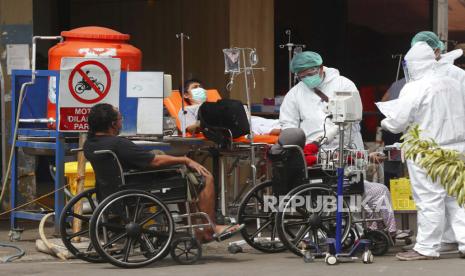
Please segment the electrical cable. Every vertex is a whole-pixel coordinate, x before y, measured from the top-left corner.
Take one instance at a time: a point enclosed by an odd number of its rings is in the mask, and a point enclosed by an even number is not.
[[[58,191],[64,189],[69,186],[70,186],[70,184],[66,184],[66,185],[46,194],[43,195],[29,202],[28,202],[16,207],[1,213],[0,212],[0,216],[4,215],[16,210],[33,203],[41,199],[53,194]]]
[[[14,245],[0,243],[0,247],[3,247],[12,248],[18,251],[18,253],[1,258],[0,259],[1,262],[4,263],[10,262],[16,259],[18,259],[25,255],[25,251],[19,247]]]

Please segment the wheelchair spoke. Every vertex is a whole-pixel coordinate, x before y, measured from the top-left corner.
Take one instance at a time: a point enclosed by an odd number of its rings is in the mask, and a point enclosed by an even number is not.
[[[124,231],[125,230],[125,226],[112,223],[104,222],[102,222],[101,225],[103,227],[105,227],[116,230],[120,230]]]
[[[336,220],[336,216],[335,215],[333,216],[328,216],[321,218],[321,221],[327,222],[326,221]],[[342,214],[342,218],[347,218],[348,216],[348,214]]]
[[[164,232],[161,230],[156,230],[143,228],[142,230],[141,228],[142,233],[143,233],[151,235],[156,235],[158,237],[163,237],[167,238],[169,235],[168,233]],[[151,227],[155,225],[159,226],[157,225],[159,224],[152,224]],[[166,225],[162,225],[160,226],[164,226]],[[167,225],[166,227],[168,227]]]
[[[245,214],[241,216],[245,219],[258,219],[256,218],[263,219],[269,219],[270,215],[268,214]]]
[[[66,237],[69,241],[70,240],[78,236],[80,236],[84,234],[86,234],[90,231],[87,229],[83,230],[82,230],[78,232],[72,234]]]
[[[92,210],[95,210],[96,206],[95,203],[92,198],[91,194],[87,194],[86,197],[90,205]]]
[[[297,245],[302,239],[305,235],[311,228],[310,224],[309,226],[308,226],[304,228],[300,228],[305,230],[303,231],[300,230],[297,234],[294,240],[293,241],[294,245]]]
[[[321,224],[320,227],[321,231],[322,231],[327,234],[330,234],[331,231],[323,224]]]
[[[296,208],[296,211],[300,214],[305,217],[308,217],[309,216],[309,212],[304,208]]]
[[[70,212],[70,214],[71,216],[79,219],[83,221],[89,222],[90,221],[90,217],[79,214],[72,212]]]
[[[150,253],[154,253],[156,250],[152,243],[146,235],[147,234],[142,233],[140,238],[139,241],[141,244],[142,246],[142,242],[144,243],[147,248],[147,249],[149,252]]]
[[[318,245],[319,243],[318,230],[314,231],[316,230],[312,231],[312,234],[313,242]]]
[[[254,192],[253,197],[256,198],[259,203],[263,205],[262,206],[264,205],[263,199],[256,193],[255,194]]]
[[[285,217],[286,220],[292,219],[296,219],[305,220],[306,216],[294,215],[290,214],[286,214]]]
[[[125,204],[124,208],[125,210],[125,215],[126,215],[123,220],[126,222],[124,223],[127,223],[131,221],[130,217],[130,213],[128,204]]]
[[[253,233],[253,234],[249,237],[253,239],[254,238],[262,231],[268,226],[271,224],[271,221],[268,221],[264,223],[260,228],[256,230],[257,231]]]
[[[142,226],[148,222],[149,221],[153,219],[163,213],[164,210],[162,209],[160,210],[159,210],[155,213],[151,215],[143,220],[141,221],[143,222],[137,223],[141,226]]]
[[[131,237],[129,237],[125,246],[124,249],[123,261],[126,262],[128,261],[130,253],[131,247],[133,242],[133,238]]]
[[[93,249],[93,247],[92,242],[89,242],[89,244],[87,248],[87,252],[94,250]]]
[[[127,233],[123,233],[119,235],[114,237],[108,242],[101,247],[104,249],[105,249],[110,246],[114,243],[117,242],[123,238],[127,236]]]
[[[140,199],[142,198],[138,197],[137,198],[134,214],[133,221],[133,222],[137,222],[136,221],[139,211]]]
[[[275,241],[277,229],[277,227],[275,223],[273,226],[272,232],[271,230],[270,240],[272,243],[271,242],[272,246],[274,244],[273,241]]]
[[[325,228],[327,230],[325,226],[324,226],[322,227],[319,229],[318,228],[318,232],[322,234],[324,239],[328,238],[328,236],[327,232],[324,231]]]
[[[297,226],[307,224],[307,222],[305,221],[297,221],[295,222],[286,222],[286,226]]]

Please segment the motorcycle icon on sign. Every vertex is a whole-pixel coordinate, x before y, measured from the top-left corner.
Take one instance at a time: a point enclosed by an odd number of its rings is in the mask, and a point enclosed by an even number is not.
[[[92,90],[92,87],[82,78],[75,86],[74,88],[77,94],[81,94],[85,91]],[[100,91],[101,92],[103,92],[105,90],[105,86],[95,78],[90,76],[89,75],[89,79],[97,86]],[[86,71],[86,75],[88,75],[90,71]]]

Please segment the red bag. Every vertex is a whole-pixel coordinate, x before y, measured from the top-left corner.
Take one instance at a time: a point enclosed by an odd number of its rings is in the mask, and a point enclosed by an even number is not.
[[[317,156],[319,149],[319,147],[317,143],[311,143],[304,146],[304,153],[308,168],[309,167],[315,165],[317,161]]]

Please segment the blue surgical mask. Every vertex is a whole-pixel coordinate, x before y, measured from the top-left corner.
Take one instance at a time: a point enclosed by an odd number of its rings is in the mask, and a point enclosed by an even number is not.
[[[207,97],[206,90],[200,87],[199,87],[191,90],[193,100],[198,101],[196,102],[202,103],[206,101]]]
[[[319,74],[316,74],[312,76],[307,76],[302,78],[301,81],[305,84],[311,89],[315,88],[321,84],[322,83],[322,79]]]

